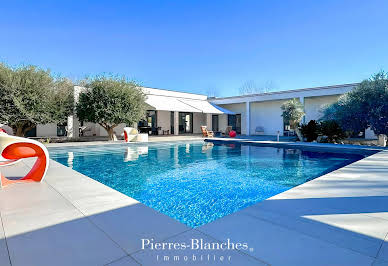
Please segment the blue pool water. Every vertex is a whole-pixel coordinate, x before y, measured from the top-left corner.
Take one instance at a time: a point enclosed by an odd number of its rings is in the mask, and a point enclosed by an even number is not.
[[[224,145],[216,145],[199,141],[195,142],[180,142],[140,144],[127,144],[73,147],[49,148],[51,158],[127,195],[155,209],[192,227],[197,227],[256,203],[336,169],[365,157],[364,155],[306,151],[298,149],[279,148],[232,144]]]

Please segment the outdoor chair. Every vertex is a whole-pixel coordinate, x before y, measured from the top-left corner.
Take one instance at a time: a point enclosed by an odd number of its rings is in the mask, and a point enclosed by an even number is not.
[[[133,141],[140,142],[148,142],[148,134],[146,133],[139,133],[138,130],[132,127],[124,127],[124,138],[125,142],[129,142]]]
[[[264,133],[264,128],[261,126],[257,126],[255,130],[255,134],[258,135],[263,135]]]
[[[89,126],[82,126],[79,128],[80,136],[86,136],[86,133],[90,132],[89,133],[93,132],[92,131],[92,128]]]
[[[207,126],[201,126],[201,130],[203,135],[203,137],[214,137],[214,135],[213,131],[211,131],[207,130]]]
[[[225,132],[225,136],[229,136],[229,134],[232,130],[232,126],[227,126]]]
[[[296,134],[294,130],[290,129],[291,130],[285,130],[283,134],[285,136],[289,136],[287,137],[293,136],[297,135]]]
[[[124,138],[125,142],[129,142],[137,140],[136,139],[138,134],[139,134],[137,129],[136,129],[132,127],[124,127]]]
[[[17,162],[22,159],[26,158],[37,157],[36,161],[29,173],[25,176],[19,179],[9,179],[0,173],[0,187],[15,183],[24,182],[41,182],[44,178],[46,174],[48,168],[49,162],[49,154],[47,149],[44,145],[37,141],[25,138],[13,136],[7,134],[3,132],[0,132],[0,154],[2,158],[2,162],[0,166],[4,167]]]

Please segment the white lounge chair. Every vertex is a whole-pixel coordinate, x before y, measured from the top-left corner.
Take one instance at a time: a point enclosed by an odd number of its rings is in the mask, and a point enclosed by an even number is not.
[[[255,134],[258,135],[263,135],[264,133],[264,128],[261,126],[257,126],[255,130]]]
[[[130,142],[134,141],[139,142],[148,142],[148,134],[142,134],[138,132],[138,130],[132,127],[126,127],[122,130],[124,130],[124,138],[125,142]]]
[[[139,133],[138,134],[138,130],[132,127],[124,127],[124,138],[125,142],[129,142],[134,141]]]

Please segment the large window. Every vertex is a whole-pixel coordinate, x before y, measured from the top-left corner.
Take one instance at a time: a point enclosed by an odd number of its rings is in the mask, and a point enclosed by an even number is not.
[[[171,134],[174,134],[174,124],[175,126],[174,119],[175,121],[174,117],[174,113],[172,110],[170,113],[170,126],[171,124],[170,130]]]
[[[219,130],[219,116],[217,115],[212,115],[212,129],[214,132],[218,132]]]
[[[234,131],[236,131],[237,134],[241,134],[241,114],[237,114],[235,115],[228,115],[228,126],[231,126]]]
[[[144,133],[153,134],[157,134],[158,131],[157,126],[157,111],[152,110],[148,110],[146,113],[146,119],[139,122],[138,124],[138,128],[140,132]]]
[[[57,124],[57,136],[66,136],[67,131],[66,133],[67,122],[65,123],[61,123]]]
[[[181,112],[179,114],[179,132],[180,134],[189,133],[193,133],[193,113],[189,113]]]

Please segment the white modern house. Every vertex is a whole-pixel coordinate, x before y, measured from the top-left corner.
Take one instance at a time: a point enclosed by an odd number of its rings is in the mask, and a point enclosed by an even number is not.
[[[246,135],[264,134],[265,135],[275,135],[279,132],[282,136],[288,132],[288,125],[285,124],[281,115],[281,105],[286,101],[294,98],[298,99],[304,106],[305,115],[303,119],[303,123],[307,123],[311,120],[318,120],[322,115],[321,111],[323,107],[334,102],[343,94],[351,90],[359,84],[357,82],[352,84],[347,84],[291,90],[257,94],[211,99],[211,102],[221,107],[233,111],[241,117],[236,120],[242,122],[236,126],[241,129],[241,134]],[[367,132],[368,137],[371,132]]]
[[[201,126],[205,125],[211,129],[213,119],[216,123],[220,122],[225,129],[227,125],[227,116],[234,113],[210,103],[206,95],[143,87],[142,89],[146,96],[147,111],[146,118],[135,125],[130,125],[138,128],[140,132],[158,135],[201,134]],[[98,124],[80,121],[79,121],[75,115],[68,117],[66,124],[60,125],[53,123],[43,125],[39,124],[29,135],[31,137],[51,137],[66,136],[70,137],[89,136],[107,136],[106,130]],[[75,101],[78,101],[78,95],[86,88],[78,86],[74,86],[74,93]],[[114,131],[117,136],[122,135],[125,124],[119,124]],[[11,133],[13,131],[8,127],[4,126],[7,132]]]
[[[146,102],[148,111],[145,120],[141,121],[135,125],[130,125],[138,128],[140,132],[157,135],[201,134],[200,126],[205,125],[210,129],[216,132],[225,132],[227,126],[231,126],[238,134],[247,135],[286,135],[290,134],[289,125],[285,124],[281,115],[281,106],[286,100],[297,98],[304,106],[306,112],[302,122],[307,123],[311,120],[318,120],[322,115],[321,111],[323,107],[334,102],[343,94],[353,89],[358,83],[347,84],[291,90],[256,94],[218,98],[209,98],[205,95],[144,87],[142,88],[147,97]],[[66,136],[70,137],[89,136],[107,136],[106,130],[97,124],[79,121],[74,114],[68,118],[67,124],[63,125],[52,124],[38,125],[35,130],[30,136],[45,137]],[[85,88],[75,85],[74,90],[75,101],[77,101],[79,93]],[[122,135],[125,124],[121,124],[114,129],[117,136]],[[376,138],[372,130],[365,130],[365,138],[371,139]]]

